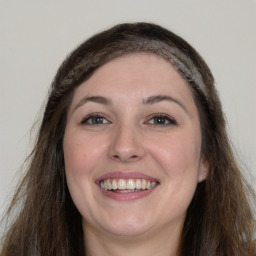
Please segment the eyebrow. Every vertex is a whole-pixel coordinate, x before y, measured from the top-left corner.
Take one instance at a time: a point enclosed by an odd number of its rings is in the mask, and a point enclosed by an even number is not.
[[[150,104],[150,105],[158,103],[164,101],[168,101],[173,102],[177,104],[181,107],[182,107],[185,112],[188,113],[188,111],[184,104],[179,100],[175,98],[168,95],[152,95],[154,96],[150,96],[143,100],[143,104]]]
[[[154,95],[146,98],[142,100],[143,105],[149,105],[156,104],[160,102],[165,101],[173,102],[177,104],[187,113],[188,113],[188,111],[184,104],[179,100],[175,98],[168,95]],[[73,112],[78,108],[80,107],[88,102],[92,102],[101,104],[106,105],[111,105],[112,103],[111,99],[105,97],[99,96],[89,96],[91,97],[86,97],[82,98],[72,111]]]
[[[82,106],[83,105],[88,102],[92,102],[101,104],[106,105],[110,105],[112,103],[110,99],[105,97],[99,96],[89,96],[91,97],[86,97],[82,98],[79,102],[74,108],[72,111],[73,112],[78,108]]]

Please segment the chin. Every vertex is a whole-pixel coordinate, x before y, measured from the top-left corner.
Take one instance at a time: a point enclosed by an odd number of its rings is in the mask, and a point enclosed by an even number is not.
[[[149,231],[150,229],[149,225],[145,225],[144,223],[132,223],[128,221],[123,221],[119,223],[116,223],[116,222],[104,227],[107,232],[108,233],[117,236],[129,237],[132,236],[132,237],[137,236],[141,236]]]
[[[99,218],[99,219],[96,224],[95,222],[90,225],[91,226],[92,225],[97,229],[99,233],[104,233],[108,235],[119,236],[127,237],[132,236],[140,236],[149,231],[153,225],[150,222],[145,216],[145,214],[126,213],[124,214],[122,211],[121,215],[115,214],[108,215],[108,218]],[[86,226],[83,227],[86,229]]]

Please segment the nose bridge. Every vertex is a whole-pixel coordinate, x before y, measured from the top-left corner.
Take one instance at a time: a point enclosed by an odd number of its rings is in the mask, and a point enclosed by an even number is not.
[[[122,123],[117,124],[114,131],[113,132],[112,140],[110,152],[111,157],[115,159],[118,159],[123,162],[136,161],[140,159],[144,156],[145,152],[143,145],[139,127],[131,122],[130,123],[126,122],[122,122]]]

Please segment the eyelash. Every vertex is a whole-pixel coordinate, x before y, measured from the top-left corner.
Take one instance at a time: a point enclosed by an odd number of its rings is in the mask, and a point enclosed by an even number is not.
[[[158,126],[166,126],[177,125],[177,121],[173,118],[172,118],[169,116],[165,114],[157,114],[153,115],[145,122],[151,125]],[[153,120],[154,122],[159,121],[164,121],[164,123],[149,123],[150,120]],[[165,123],[166,122],[168,123]]]
[[[155,114],[151,116],[150,117],[146,122],[145,120],[144,124],[147,124],[155,126],[166,126],[177,125],[177,121],[169,116],[165,114]],[[90,114],[90,115],[84,118],[81,122],[81,124],[86,125],[103,125],[111,123],[111,122],[102,115],[100,114]],[[150,123],[151,120],[153,120],[153,123]],[[159,121],[160,121],[160,123],[156,123]],[[162,122],[164,123],[161,123]]]
[[[86,125],[103,125],[107,123],[110,123],[110,121],[108,121],[105,117],[100,114],[98,114],[94,113],[96,114],[91,114],[83,119],[81,122],[81,124]],[[98,119],[98,122],[100,118],[101,120],[101,121],[105,120],[108,122],[98,123],[96,121],[96,123],[92,120],[96,120],[94,119]]]

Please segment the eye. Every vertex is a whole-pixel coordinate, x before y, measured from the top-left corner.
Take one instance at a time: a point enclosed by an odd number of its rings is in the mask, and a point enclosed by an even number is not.
[[[90,115],[88,116],[82,120],[81,124],[88,125],[99,125],[106,124],[110,123],[106,118],[100,115]]]
[[[164,126],[173,125],[177,125],[177,121],[172,118],[168,116],[164,115],[156,115],[152,117],[147,121],[148,124],[155,125]]]

